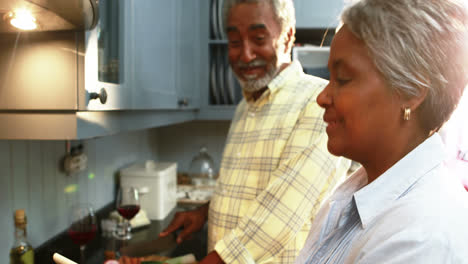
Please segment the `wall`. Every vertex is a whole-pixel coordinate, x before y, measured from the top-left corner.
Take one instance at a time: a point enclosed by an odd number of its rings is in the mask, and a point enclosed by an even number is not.
[[[28,239],[35,248],[68,227],[68,212],[71,205],[77,202],[91,202],[96,209],[102,208],[114,199],[115,185],[115,177],[120,169],[136,161],[151,159],[158,161],[174,161],[178,163],[178,171],[187,171],[191,160],[198,152],[202,146],[206,146],[218,170],[230,122],[226,121],[206,122],[198,121],[143,131],[128,133],[82,141],[84,147],[84,151],[88,158],[88,170],[74,175],[68,176],[59,170],[59,162],[65,154],[65,141],[12,141],[0,140],[0,213],[0,229],[3,236],[0,240],[0,263],[8,263],[9,250],[13,242],[13,210],[20,208],[25,208],[28,218]]]
[[[157,130],[133,132],[83,141],[84,151],[88,158],[88,170],[69,177],[59,170],[59,162],[65,154],[65,141],[0,141],[0,228],[2,235],[0,242],[0,263],[8,263],[9,250],[13,242],[13,210],[20,208],[26,209],[28,220],[28,237],[31,244],[36,247],[67,228],[69,220],[67,216],[71,205],[77,202],[91,202],[96,209],[102,208],[114,199],[114,179],[119,169],[139,160],[152,159],[158,160],[157,149]]]
[[[201,147],[205,146],[213,160],[215,165],[215,169],[219,172],[219,168],[227,134],[229,129],[230,121],[197,121],[166,127],[158,128],[157,132],[158,152],[161,158],[167,161],[177,161],[179,172],[187,172],[191,161],[194,156],[197,155]]]

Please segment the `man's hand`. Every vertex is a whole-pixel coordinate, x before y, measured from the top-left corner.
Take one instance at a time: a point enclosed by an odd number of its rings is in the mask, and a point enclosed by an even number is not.
[[[179,243],[186,239],[193,233],[201,230],[205,223],[207,219],[208,213],[208,203],[196,209],[191,211],[181,212],[176,213],[173,220],[165,230],[159,234],[160,238],[166,236],[182,227],[185,229],[181,232],[178,236],[176,240],[178,244]]]
[[[206,257],[201,260],[198,264],[223,264],[225,263],[217,253],[216,251],[211,251]]]

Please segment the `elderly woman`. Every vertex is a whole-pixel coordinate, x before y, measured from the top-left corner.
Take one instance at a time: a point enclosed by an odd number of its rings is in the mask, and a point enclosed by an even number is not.
[[[457,104],[467,83],[468,14],[463,0],[363,0],[347,8],[342,15],[343,25],[334,38],[329,59],[330,82],[318,97],[317,101],[325,110],[323,119],[327,122],[328,148],[332,154],[347,157],[364,165],[344,182],[324,204],[314,221],[305,246],[295,263],[468,263],[468,195],[458,180],[444,168],[444,146],[437,131],[450,116]]]

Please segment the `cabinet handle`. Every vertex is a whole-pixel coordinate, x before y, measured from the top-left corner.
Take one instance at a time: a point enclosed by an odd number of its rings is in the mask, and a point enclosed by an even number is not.
[[[105,89],[106,88],[101,88],[99,93],[94,92],[90,93],[90,100],[99,99],[101,103],[101,104],[105,104],[107,100],[107,93]]]
[[[190,101],[186,98],[182,98],[178,100],[178,104],[181,108],[182,107],[188,106],[189,102]]]

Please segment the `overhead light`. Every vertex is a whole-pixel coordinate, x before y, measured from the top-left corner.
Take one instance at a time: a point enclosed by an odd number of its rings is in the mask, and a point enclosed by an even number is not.
[[[15,11],[10,12],[6,15],[8,20],[10,20],[10,24],[19,29],[24,30],[33,30],[37,28],[36,20],[32,15],[30,11],[24,9],[20,9]]]

